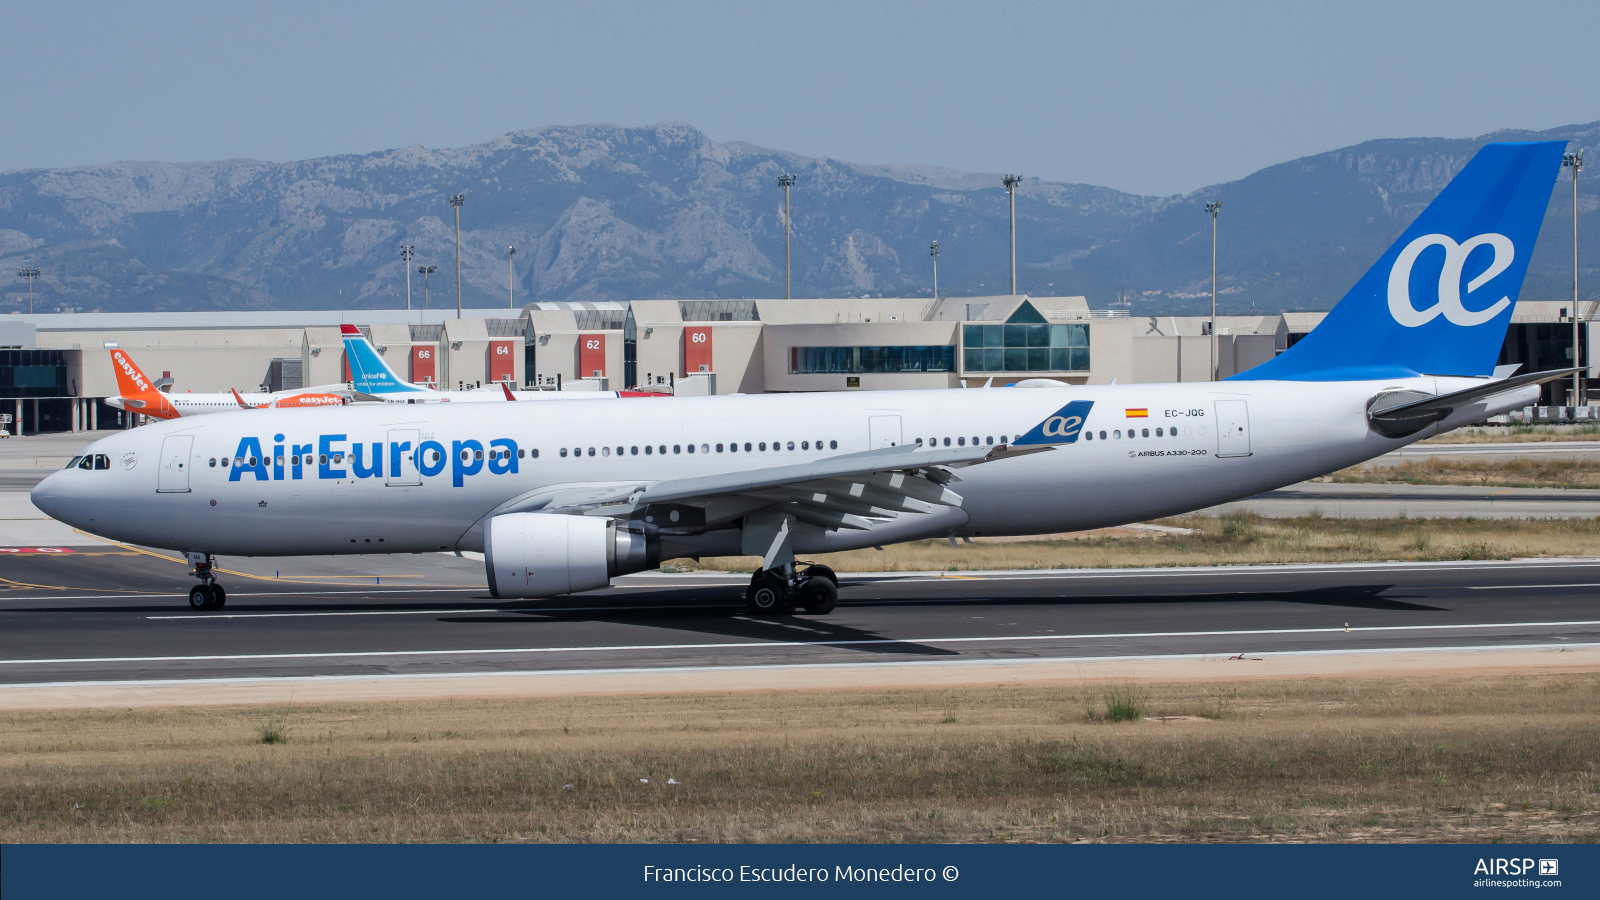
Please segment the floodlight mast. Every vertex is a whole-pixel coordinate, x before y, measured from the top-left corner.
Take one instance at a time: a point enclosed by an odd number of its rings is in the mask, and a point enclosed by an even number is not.
[[[1022,179],[1018,175],[1008,174],[1003,177],[1003,184],[1008,194],[1010,223],[1010,295],[1017,295],[1016,252],[1015,194],[1015,189]]]
[[[1573,339],[1573,354],[1571,363],[1574,367],[1581,365],[1579,337],[1580,326],[1579,307],[1578,209],[1577,181],[1579,171],[1583,164],[1583,152],[1579,150],[1563,156],[1563,166],[1572,168],[1573,220],[1572,234],[1573,238],[1573,300],[1572,307]],[[1573,373],[1572,406],[1583,405],[1582,392],[1582,371]]]
[[[28,278],[29,288],[28,313],[32,315],[34,307],[33,290],[34,281],[41,276],[41,270],[37,267],[25,267],[27,266],[18,269],[18,277]]]
[[[462,297],[461,292],[460,238],[460,211],[465,199],[463,194],[449,196],[449,201],[455,212],[455,257],[457,300],[457,319],[461,318]]]
[[[1217,220],[1218,214],[1223,205],[1223,201],[1213,201],[1205,203],[1205,210],[1212,216],[1212,255],[1211,266],[1212,270],[1211,311],[1210,325],[1211,339],[1210,345],[1211,353],[1211,381],[1218,380],[1218,340],[1216,320],[1217,316]]]
[[[411,270],[410,263],[414,258],[415,245],[401,245],[401,250],[402,266],[406,274],[406,308],[408,312],[412,309],[411,293]]]
[[[792,174],[781,174],[778,179],[778,183],[784,191],[785,279],[785,292],[786,299],[792,299],[791,280],[791,264],[790,241],[791,226],[790,205],[790,189],[796,182],[796,176]]]
[[[933,269],[933,300],[937,301],[939,296],[938,287],[938,269],[939,247],[937,241],[933,241],[930,246],[930,255],[932,259]]]
[[[514,308],[514,257],[516,252],[516,248],[513,244],[508,247],[508,308]]]
[[[424,276],[424,306],[422,310],[424,316],[419,319],[419,325],[421,320],[425,320],[425,314],[428,308],[428,293],[429,276],[438,269],[436,265],[419,265],[416,270]]]

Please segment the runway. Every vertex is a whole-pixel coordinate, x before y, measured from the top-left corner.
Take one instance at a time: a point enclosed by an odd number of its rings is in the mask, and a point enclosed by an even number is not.
[[[149,554],[116,552],[19,555],[8,560],[0,605],[0,682],[7,685],[338,676],[385,677],[930,664],[1261,657],[1284,654],[1600,648],[1600,560],[985,573],[844,576],[841,607],[831,615],[754,619],[742,613],[743,577],[647,574],[622,578],[609,590],[545,601],[498,602],[488,598],[479,561],[438,554],[372,559],[257,560],[225,577],[231,600],[219,613],[191,613],[180,595],[190,582],[183,565]]]
[[[1295,517],[1315,514],[1332,518],[1389,518],[1403,515],[1415,518],[1475,517],[1480,518],[1600,518],[1600,490],[1578,489],[1483,487],[1442,485],[1312,483],[1306,482],[1267,492],[1246,499],[1203,510],[1203,514],[1217,515],[1243,510],[1270,517]]]

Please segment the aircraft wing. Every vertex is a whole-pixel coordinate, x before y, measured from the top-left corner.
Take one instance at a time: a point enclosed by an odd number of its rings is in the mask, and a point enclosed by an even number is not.
[[[803,463],[666,481],[572,486],[554,491],[540,509],[545,512],[611,516],[625,516],[650,505],[677,504],[737,510],[737,515],[769,506],[780,506],[800,520],[827,527],[871,528],[867,518],[894,518],[903,513],[927,513],[939,506],[961,506],[962,497],[947,486],[960,480],[954,470],[967,466],[1047,451],[1050,446],[1008,446],[925,449],[910,445],[852,453]],[[714,511],[707,518],[720,518]]]

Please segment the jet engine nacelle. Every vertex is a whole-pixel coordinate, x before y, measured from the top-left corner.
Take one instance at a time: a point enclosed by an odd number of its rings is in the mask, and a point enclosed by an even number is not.
[[[513,513],[492,517],[485,531],[485,562],[491,594],[498,599],[534,598],[591,590],[607,586],[611,577],[654,568],[660,565],[660,542],[653,530],[640,523],[617,521],[605,518],[537,513]]]

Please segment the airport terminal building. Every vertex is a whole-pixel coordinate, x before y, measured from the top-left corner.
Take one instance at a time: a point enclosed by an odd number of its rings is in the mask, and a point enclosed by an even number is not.
[[[1324,313],[1218,317],[1213,364],[1211,324],[1203,317],[1131,316],[1124,310],[1091,310],[1083,297],[1018,296],[928,299],[658,300],[529,304],[520,310],[411,311],[383,310],[11,315],[0,321],[0,415],[12,414],[24,433],[127,427],[129,415],[102,402],[118,392],[107,349],[121,347],[158,385],[174,392],[285,390],[338,384],[349,379],[339,325],[356,324],[401,377],[454,389],[494,382],[541,390],[643,389],[684,394],[947,388],[1043,378],[1076,384],[1183,382],[1226,378],[1280,354],[1315,327]],[[1562,303],[1518,303],[1500,362],[1523,364],[1523,372],[1571,366],[1574,325]],[[1566,403],[1571,384],[1546,385],[1547,403]],[[1588,365],[1588,321],[1581,321],[1581,364]]]

